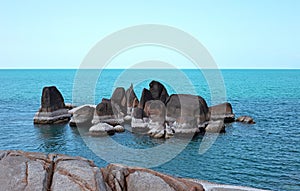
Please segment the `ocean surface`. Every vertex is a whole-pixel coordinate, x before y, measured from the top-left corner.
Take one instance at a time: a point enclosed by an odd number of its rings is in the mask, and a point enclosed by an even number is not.
[[[143,87],[148,89],[148,83],[153,79],[162,81],[167,87],[169,93],[193,93],[198,94],[205,98],[209,105],[226,100],[231,103],[236,116],[249,115],[255,119],[256,124],[248,125],[237,123],[228,124],[225,133],[218,136],[210,148],[205,153],[199,153],[199,146],[204,137],[200,136],[190,140],[184,150],[171,160],[152,168],[155,170],[175,176],[193,178],[228,184],[248,186],[265,189],[278,190],[300,190],[300,70],[221,70],[222,81],[212,73],[206,74],[197,70],[134,70],[126,71],[122,70],[84,71],[79,75],[77,70],[0,70],[0,150],[7,150],[11,149],[49,153],[59,153],[85,157],[94,161],[101,168],[109,163],[95,154],[85,141],[85,139],[92,139],[97,146],[108,153],[113,151],[108,144],[103,144],[104,137],[89,137],[83,134],[76,128],[71,128],[68,124],[52,126],[33,126],[33,116],[40,106],[41,93],[43,86],[56,85],[63,95],[66,103],[73,103],[77,105],[84,103],[96,104],[100,102],[102,98],[109,98],[114,88],[120,86],[129,87],[132,81],[136,93],[139,98]],[[139,134],[134,134],[127,130],[126,132],[114,135],[110,138],[127,148],[148,149],[169,142],[173,145],[180,144],[180,140],[170,139],[165,141],[152,139],[147,136]],[[152,161],[161,158],[164,154],[155,153],[147,160]],[[141,160],[146,163],[145,158],[138,156],[131,156],[137,163]],[[118,160],[126,163],[130,161],[120,155]],[[75,80],[80,75],[85,78]],[[165,148],[166,153],[171,151]],[[220,95],[220,99],[216,95]]]

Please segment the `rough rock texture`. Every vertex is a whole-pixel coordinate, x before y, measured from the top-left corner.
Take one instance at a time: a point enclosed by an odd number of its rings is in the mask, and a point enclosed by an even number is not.
[[[0,151],[0,180],[1,190],[20,191],[24,190],[27,191],[37,190],[35,191],[50,190],[90,190],[88,191],[97,190],[107,191],[106,186],[103,180],[102,174],[99,168],[95,166],[93,162],[83,158],[77,157],[69,157],[69,156],[53,154],[47,155],[39,153],[33,153],[18,151]]]
[[[89,131],[92,135],[113,135],[115,132],[115,130],[113,126],[106,123],[99,123],[95,125],[90,128]]]
[[[206,190],[211,191],[216,190],[229,191],[233,190],[246,191],[263,191],[258,189],[238,186],[216,184],[205,181],[189,179],[178,178],[167,175],[148,169],[133,167],[129,167],[117,164],[111,164],[104,168],[100,169],[91,161],[80,157],[74,157],[57,154],[51,154],[47,155],[40,153],[35,153],[19,151],[0,151],[0,190],[19,191],[47,191],[49,190],[56,191],[140,191],[144,190],[151,191],[199,191]]]
[[[41,107],[37,113],[35,115],[33,120],[35,125],[36,124],[49,124],[64,123],[69,121],[72,115],[68,113],[68,109],[66,109],[63,97],[61,93],[59,91],[55,86],[50,86],[52,87],[44,87],[43,90],[41,100]]]
[[[104,180],[113,191],[119,191],[123,190],[134,191],[146,190],[151,191],[165,190],[188,191],[200,191],[204,190],[201,184],[198,184],[194,182],[183,179],[177,178],[172,177],[149,169],[140,168],[136,167],[128,167],[121,165],[116,164],[112,164],[107,167],[102,169],[101,169],[103,174]]]
[[[160,82],[156,81],[152,81],[151,83],[150,81],[149,88],[150,86],[150,91],[154,100],[159,100],[163,102],[165,104],[167,100],[169,97],[169,95],[166,89]]]
[[[240,117],[239,117],[235,120],[238,122],[240,122],[250,124],[255,124],[256,123],[253,118],[252,118],[248,116],[242,116]]]
[[[95,106],[88,105],[84,105],[73,109],[68,112],[73,115],[69,123],[70,126],[77,127],[75,126],[84,127],[90,127],[92,123],[92,118],[93,120],[95,110]]]
[[[150,130],[148,133],[151,137],[158,138],[165,138],[166,130],[165,131],[166,114],[166,110],[165,106],[163,102],[159,100],[151,100],[146,103],[145,106],[144,110],[147,116],[149,116],[149,122],[148,126]]]
[[[210,116],[210,120],[222,120],[226,123],[230,123],[235,121],[235,116],[233,112],[231,104],[227,102],[221,104],[209,107]]]

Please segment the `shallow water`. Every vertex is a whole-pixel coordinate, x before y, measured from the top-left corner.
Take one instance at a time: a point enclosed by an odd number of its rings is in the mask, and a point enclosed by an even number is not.
[[[234,123],[227,126],[226,133],[219,135],[209,150],[203,154],[199,154],[199,147],[204,136],[199,136],[191,140],[185,149],[173,159],[153,169],[176,176],[202,179],[220,183],[233,184],[275,190],[300,190],[300,123],[299,119],[300,93],[300,70],[222,70],[227,98],[232,105],[237,116],[244,115],[251,115],[257,123],[253,125]],[[93,81],[92,75],[86,75],[87,83],[78,84],[74,83],[75,70],[0,70],[1,91],[0,102],[0,150],[6,150],[11,149],[49,153],[51,152],[67,154],[75,156],[79,155],[94,160],[97,165],[104,166],[108,163],[96,155],[86,144],[84,140],[88,140],[102,150],[110,154],[114,148],[103,143],[106,138],[82,136],[76,128],[72,128],[67,125],[45,126],[34,126],[32,119],[39,107],[42,88],[49,85],[56,85],[63,95],[66,102],[84,102],[97,103],[104,97],[108,98],[115,87],[121,85],[127,88],[134,80],[135,90],[139,98],[143,87],[147,88],[152,76],[156,79],[163,81],[166,85],[170,93],[196,93],[204,97],[209,105],[218,101],[212,98],[213,88],[209,88],[208,83],[199,71],[193,70],[184,70],[177,73],[171,70],[139,70],[135,71],[111,70],[104,70],[98,79],[97,83]],[[127,148],[146,150],[166,143],[172,145],[172,150],[181,145],[181,139],[174,138],[165,141],[152,139],[147,136],[127,132],[113,135],[110,139]],[[95,96],[87,97],[87,94],[81,94],[82,98],[74,98],[73,87],[80,87],[83,91],[94,83],[96,84]],[[120,153],[118,160],[128,163],[148,162],[143,156],[132,155],[130,159],[124,159]],[[149,157],[149,162],[161,159],[165,153],[161,152]],[[189,81],[183,80],[181,74],[188,76]],[[166,153],[171,152],[165,149]],[[173,80],[173,84],[168,82]],[[87,74],[91,71],[85,71]]]

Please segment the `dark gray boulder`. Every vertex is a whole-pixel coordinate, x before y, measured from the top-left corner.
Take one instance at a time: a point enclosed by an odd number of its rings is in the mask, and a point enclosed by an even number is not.
[[[122,87],[117,87],[113,93],[111,99],[110,99],[115,113],[115,115],[117,115],[116,112],[122,112],[123,114],[127,113],[127,102],[126,98],[125,89]],[[114,108],[119,108],[117,109]]]
[[[193,118],[198,122],[196,123],[201,123],[209,120],[209,116],[208,107],[206,102],[202,97],[193,95],[185,94],[172,94],[167,101],[166,105],[167,113],[167,118],[169,118],[169,120],[174,120],[178,119],[185,118],[189,121],[188,117]]]
[[[131,115],[132,109],[133,108],[138,106],[139,102],[137,97],[135,93],[133,88],[133,84],[131,84],[131,86],[127,89],[125,93],[126,97],[127,107],[127,114],[130,115]]]
[[[68,110],[65,105],[63,96],[55,86],[50,86],[52,87],[44,87],[43,90],[41,100],[41,107],[37,113],[35,115],[33,120],[35,125],[36,124],[50,124],[65,123],[69,121],[72,115],[68,113]]]
[[[144,88],[142,92],[142,93],[138,107],[142,109],[144,109],[145,105],[147,101],[154,100],[150,91],[149,90]]]
[[[155,81],[153,80],[149,85],[151,94],[154,100],[159,100],[163,102],[165,104],[169,96],[169,95],[166,89],[163,84],[159,83],[161,82]]]

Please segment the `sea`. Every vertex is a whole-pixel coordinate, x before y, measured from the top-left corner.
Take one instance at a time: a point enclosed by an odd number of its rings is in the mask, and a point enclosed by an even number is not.
[[[277,190],[300,190],[300,70],[237,70],[189,70],[161,69],[155,70],[139,69],[123,70],[125,69],[85,70],[68,69],[60,70],[56,69],[32,70],[16,70],[2,69],[0,73],[0,150],[19,150],[48,153],[58,153],[76,156],[80,156],[93,160],[98,167],[103,167],[112,162],[149,167],[160,172],[179,177],[199,179],[218,183],[247,186],[264,189]],[[149,84],[153,79],[163,83],[170,94],[176,93],[195,94],[202,96],[207,102],[209,106],[227,101],[231,103],[236,117],[246,115],[253,117],[256,123],[252,125],[237,123],[226,124],[226,133],[211,135],[207,134],[197,136],[188,140],[179,137],[163,140],[153,139],[144,134],[130,132],[130,124],[125,125],[126,129],[125,133],[117,133],[109,137],[92,137],[67,124],[55,125],[33,125],[33,118],[40,106],[42,90],[44,86],[56,86],[62,94],[66,103],[71,103],[75,105],[100,103],[102,98],[110,98],[114,89],[120,86],[126,88],[133,84],[136,94],[140,98],[143,88],[149,88]],[[126,155],[109,144],[119,144],[124,151],[135,150],[135,154]],[[205,150],[200,151],[200,146],[206,139],[211,140]],[[165,158],[165,153],[175,153],[173,157]],[[180,147],[185,143],[183,148],[178,150],[176,146]],[[94,151],[96,146],[101,152]],[[155,151],[159,147],[160,152]]]

